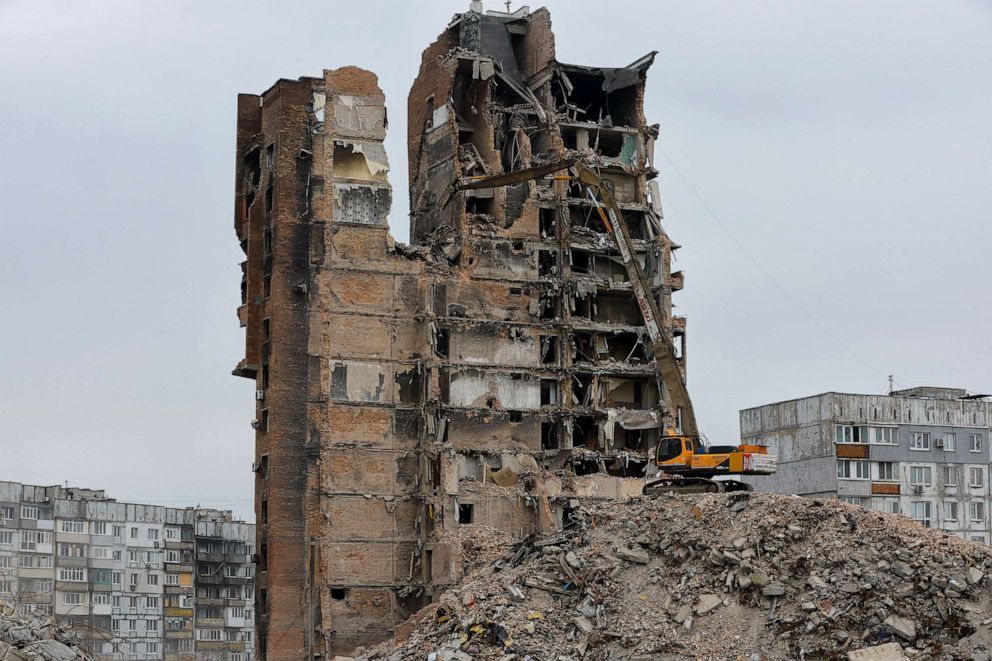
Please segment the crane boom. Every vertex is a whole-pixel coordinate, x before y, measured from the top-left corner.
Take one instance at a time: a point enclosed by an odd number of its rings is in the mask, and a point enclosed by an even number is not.
[[[697,437],[698,431],[693,406],[687,390],[685,378],[679,366],[673,342],[661,327],[661,316],[647,279],[635,255],[629,230],[607,182],[593,169],[574,158],[499,175],[469,178],[457,181],[453,186],[454,191],[505,186],[541,178],[565,170],[574,170],[575,175],[562,178],[580,183],[589,194],[602,221],[617,245],[651,342],[651,348],[662,383],[668,389],[672,427],[684,436]]]

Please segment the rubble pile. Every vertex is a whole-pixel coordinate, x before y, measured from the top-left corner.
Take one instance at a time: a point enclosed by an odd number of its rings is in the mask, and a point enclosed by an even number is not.
[[[502,545],[502,553],[474,550],[481,563],[458,584],[397,630],[397,639],[370,651],[358,650],[358,660],[466,661],[470,659],[499,659],[503,661],[567,661],[583,659],[742,659],[848,659],[858,661],[913,659],[951,659],[988,660],[992,642],[992,552],[986,547],[924,527],[904,517],[858,508],[839,501],[740,492],[728,494],[662,495],[625,502],[597,503],[572,510],[572,521],[562,533]],[[497,543],[499,538],[480,534],[479,538]]]
[[[13,606],[0,601],[0,661],[91,661],[92,657],[80,647],[82,639],[69,628],[60,628],[54,618],[40,613],[36,615],[20,615]]]

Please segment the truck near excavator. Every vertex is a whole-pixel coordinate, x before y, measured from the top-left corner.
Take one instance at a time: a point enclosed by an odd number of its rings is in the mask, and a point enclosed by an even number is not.
[[[455,191],[505,186],[547,177],[579,184],[592,202],[600,219],[615,243],[645,324],[662,387],[667,390],[669,405],[666,424],[656,446],[653,463],[657,472],[645,485],[645,494],[664,491],[691,492],[712,492],[750,490],[749,484],[735,480],[713,478],[732,475],[770,475],[776,471],[776,458],[766,447],[757,445],[722,446],[706,444],[698,430],[692,403],[674,345],[659,323],[661,317],[649,283],[636,257],[629,230],[614,197],[609,181],[579,159],[567,159],[499,175],[462,178],[455,183],[442,201],[445,205]]]

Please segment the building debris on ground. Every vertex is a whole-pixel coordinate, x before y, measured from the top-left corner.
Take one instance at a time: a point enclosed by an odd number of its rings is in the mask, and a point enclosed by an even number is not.
[[[21,614],[11,605],[0,602],[0,661],[89,661],[93,658],[82,648],[83,638],[73,626],[60,626],[55,618],[40,611],[36,614]]]
[[[583,503],[564,530],[514,542],[503,533],[482,528],[448,542],[460,544],[465,578],[399,628],[394,641],[355,654],[359,661],[416,659],[434,661],[481,659],[559,661],[586,659],[745,659],[848,659],[855,661],[911,659],[989,659],[992,620],[992,550],[927,528],[899,516],[866,510],[832,499],[813,499],[743,492],[731,494],[665,495],[622,502]]]

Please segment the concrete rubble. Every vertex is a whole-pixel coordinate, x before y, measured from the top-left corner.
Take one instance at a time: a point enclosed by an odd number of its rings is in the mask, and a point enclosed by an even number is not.
[[[88,661],[93,658],[79,646],[83,640],[78,633],[68,628],[60,627],[54,618],[40,612],[36,615],[19,614],[13,606],[0,601],[0,661],[26,661],[30,660],[49,661]]]
[[[906,518],[851,506],[841,501],[746,493],[660,496],[621,502],[587,503],[573,512],[571,522],[562,532],[531,536],[517,543],[505,534],[478,525],[447,541],[462,544],[463,579],[397,629],[396,639],[373,649],[356,650],[357,661],[489,659],[529,661],[595,659],[734,659],[760,661],[779,659],[848,659],[852,661],[988,659],[992,643],[992,589],[986,576],[992,564],[992,549],[921,526]]]

